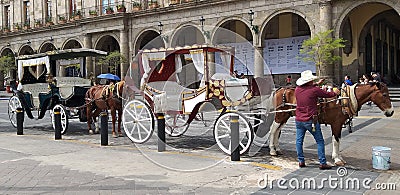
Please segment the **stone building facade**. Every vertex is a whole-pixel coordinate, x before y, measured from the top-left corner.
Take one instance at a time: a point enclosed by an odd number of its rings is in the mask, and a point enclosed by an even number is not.
[[[3,0],[0,4],[0,24],[2,28],[0,36],[0,56],[9,55],[18,56],[60,49],[79,48],[93,48],[109,52],[117,50],[129,60],[118,68],[117,76],[124,76],[138,51],[147,48],[165,48],[197,44],[220,44],[244,41],[250,42],[256,52],[263,55],[253,55],[251,65],[253,69],[252,74],[257,77],[266,74],[263,61],[267,52],[266,40],[277,40],[301,36],[312,36],[321,31],[333,29],[333,37],[340,37],[347,40],[346,47],[335,52],[343,58],[337,63],[323,66],[321,74],[330,77],[335,82],[340,83],[345,75],[349,75],[355,80],[363,74],[373,71],[380,72],[388,83],[400,83],[400,5],[397,0],[376,1],[372,0],[219,0],[117,0]],[[108,71],[107,67],[98,67],[95,62],[89,59],[87,73],[92,72],[96,75]],[[290,65],[287,72],[272,73],[279,84],[287,74],[291,74],[295,80],[300,72],[290,72]],[[222,28],[238,34],[241,38],[226,37]]]

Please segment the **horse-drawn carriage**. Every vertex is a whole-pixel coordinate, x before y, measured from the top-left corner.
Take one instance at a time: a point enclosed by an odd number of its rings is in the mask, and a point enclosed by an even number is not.
[[[85,100],[84,99],[86,91],[91,87],[91,79],[84,79],[87,75],[86,68],[86,57],[99,56],[103,56],[108,53],[99,50],[79,48],[81,49],[72,49],[53,51],[37,54],[20,56],[15,59],[18,66],[18,72],[19,84],[17,90],[14,90],[14,95],[10,98],[8,108],[9,119],[14,127],[17,127],[16,114],[16,110],[18,107],[22,108],[30,119],[36,118],[31,111],[37,111],[36,119],[42,119],[45,115],[46,111],[50,109],[51,117],[53,114],[53,110],[57,108],[61,111],[62,135],[67,131],[69,119],[75,118],[79,118],[82,122],[86,120]],[[54,128],[54,117],[52,117],[53,126]]]
[[[124,104],[122,123],[127,136],[135,143],[143,143],[149,140],[153,133],[156,115],[162,113],[165,117],[166,125],[165,132],[171,136],[179,136],[185,133],[191,123],[198,118],[202,118],[203,114],[210,112],[216,113],[213,129],[214,137],[220,149],[227,154],[231,154],[231,118],[236,115],[239,119],[240,151],[241,155],[248,151],[255,137],[266,137],[269,128],[258,128],[262,126],[268,126],[266,119],[269,111],[273,86],[271,75],[261,78],[248,77],[244,79],[240,79],[233,76],[235,56],[234,48],[221,46],[195,45],[177,48],[144,50],[140,51],[125,78],[126,85],[128,90],[124,90],[126,102]],[[138,73],[141,79],[140,84],[140,89],[135,88],[133,80],[137,75],[133,73]],[[128,91],[137,91],[134,94]]]

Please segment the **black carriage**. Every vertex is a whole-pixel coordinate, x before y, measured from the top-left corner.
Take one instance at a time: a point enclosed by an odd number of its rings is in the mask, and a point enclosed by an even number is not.
[[[20,56],[15,59],[18,66],[18,74],[19,84],[13,95],[9,100],[8,113],[11,124],[15,127],[17,126],[16,115],[16,109],[19,107],[25,111],[26,116],[31,119],[41,119],[45,116],[46,110],[50,111],[54,129],[54,121],[53,112],[57,107],[61,111],[62,135],[67,131],[69,119],[78,118],[82,122],[86,121],[85,96],[86,92],[91,86],[91,80],[86,78],[88,74],[86,71],[86,57],[103,56],[107,54],[107,52],[91,49],[80,48],[78,49],[72,49],[53,51],[37,54]]]

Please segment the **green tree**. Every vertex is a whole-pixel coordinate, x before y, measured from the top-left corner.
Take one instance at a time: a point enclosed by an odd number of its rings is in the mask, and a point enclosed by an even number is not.
[[[335,38],[337,39],[332,38],[332,34],[333,30],[326,30],[328,31],[319,32],[313,37],[304,41],[300,53],[304,55],[300,57],[303,61],[308,62],[314,62],[317,69],[318,75],[321,75],[321,65],[331,64],[340,60],[342,58],[339,56],[334,54],[334,50],[344,47],[345,40],[341,38]]]
[[[100,65],[103,67],[104,66],[108,66],[110,73],[117,74],[117,67],[122,63],[126,63],[127,61],[125,57],[118,51],[112,51],[114,52],[110,52],[108,55],[101,58],[100,59],[98,63]]]

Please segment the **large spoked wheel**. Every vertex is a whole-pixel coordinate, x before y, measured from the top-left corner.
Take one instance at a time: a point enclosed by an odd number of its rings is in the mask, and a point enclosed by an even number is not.
[[[64,106],[60,104],[56,104],[51,111],[51,117],[53,129],[55,130],[55,122],[54,113],[55,109],[59,109],[60,110],[61,118],[61,133],[63,136],[66,132],[68,128],[69,121],[68,120],[68,113],[65,107],[66,106]]]
[[[166,129],[165,130],[167,134],[173,137],[177,137],[183,135],[187,130],[189,126],[190,125],[186,123],[188,116],[181,114],[169,114],[165,116]]]
[[[219,117],[215,123],[213,131],[214,133],[214,137],[220,149],[225,153],[230,155],[232,150],[231,145],[231,116],[239,116],[239,140],[240,154],[243,154],[247,152],[251,146],[254,135],[253,129],[250,123],[245,116],[239,113],[233,112],[226,112]]]
[[[17,108],[22,108],[22,105],[18,97],[16,96],[12,96],[9,101],[8,108],[8,113],[11,124],[15,127],[17,127],[17,123],[16,112]]]
[[[122,121],[125,133],[130,138],[132,142],[137,143],[143,143],[150,139],[153,133],[154,129],[154,117],[150,108],[147,104],[140,100],[133,99],[126,104],[123,110]]]

